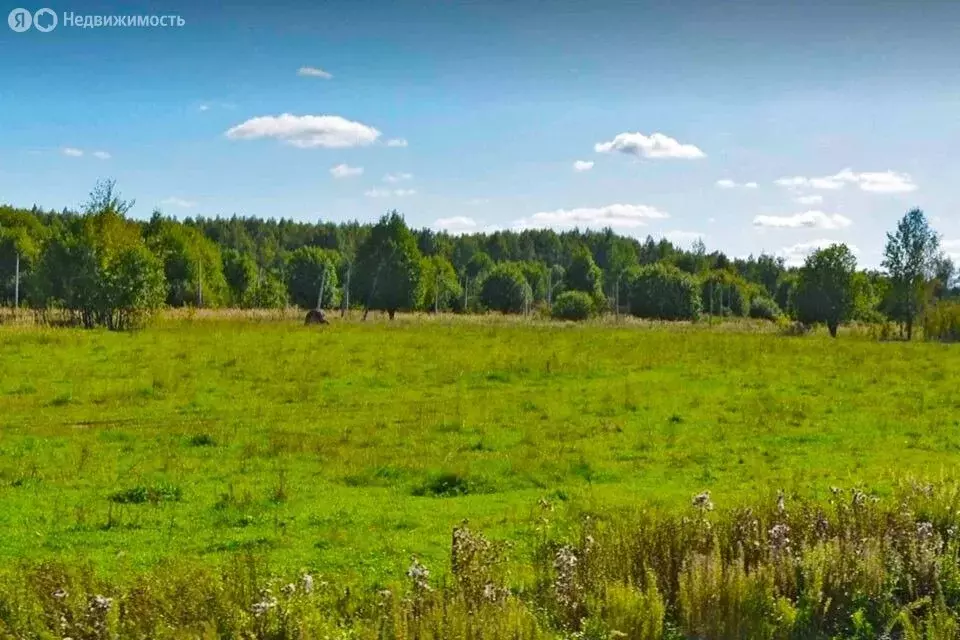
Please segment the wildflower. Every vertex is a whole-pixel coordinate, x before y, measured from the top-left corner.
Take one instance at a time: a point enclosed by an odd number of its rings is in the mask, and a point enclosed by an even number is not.
[[[314,580],[311,574],[305,573],[302,577],[302,581],[303,589],[306,594],[309,594],[313,592],[314,584]]]
[[[66,598],[68,594],[66,590],[61,587],[56,590],[52,595],[55,599],[62,599]]]
[[[789,534],[790,530],[788,524],[776,524],[769,530],[770,544],[772,551],[777,555],[784,552],[789,552]]]
[[[557,550],[554,560],[554,567],[556,574],[554,585],[558,602],[565,606],[575,607],[579,601],[579,588],[576,581],[576,571],[578,563],[578,559],[573,549],[568,546],[562,546]]]
[[[710,499],[710,491],[705,491],[694,496],[692,500],[692,506],[702,512],[710,511],[713,510],[714,505]]]
[[[407,572],[407,576],[413,581],[414,588],[418,591],[430,591],[428,580],[430,573],[428,569],[418,561],[415,555],[412,559],[412,563]]]
[[[288,597],[294,595],[296,591],[296,586],[292,583],[288,583],[281,588],[281,593]]]
[[[509,590],[505,588],[498,588],[491,582],[487,582],[484,586],[482,593],[482,598],[489,602],[496,603],[507,597]]]
[[[815,519],[814,526],[814,530],[817,536],[825,539],[829,531],[829,522],[822,510],[818,509]]]
[[[265,593],[262,600],[253,604],[251,610],[255,617],[260,617],[264,615],[277,605],[277,602],[275,598],[269,596],[269,593]]]
[[[112,608],[113,599],[111,598],[99,595],[95,595],[90,601],[87,608],[92,612],[106,613]]]
[[[935,533],[932,523],[928,522],[920,522],[916,524],[917,538],[921,541],[925,541],[931,539]]]
[[[851,499],[852,506],[857,507],[863,506],[865,504],[867,497],[864,493],[854,488],[852,491],[852,501]]]
[[[778,512],[782,514],[786,511],[785,502],[785,496],[784,492],[781,488],[778,492],[777,503],[777,508]]]

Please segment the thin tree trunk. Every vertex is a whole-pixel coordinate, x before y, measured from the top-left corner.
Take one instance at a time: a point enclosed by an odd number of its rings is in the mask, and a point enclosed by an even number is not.
[[[19,307],[19,296],[20,274],[20,254],[18,250],[16,254],[15,269],[15,279],[14,306],[15,312]]]

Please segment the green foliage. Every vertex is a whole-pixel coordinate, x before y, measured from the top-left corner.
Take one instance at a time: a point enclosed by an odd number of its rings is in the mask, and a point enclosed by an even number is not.
[[[594,261],[589,251],[584,248],[576,252],[564,275],[564,287],[566,291],[582,291],[591,297],[598,308],[604,302],[603,285],[603,273]]]
[[[795,292],[798,279],[797,273],[793,272],[786,272],[781,275],[776,285],[776,290],[774,300],[779,308],[789,317],[795,317]]]
[[[258,268],[256,262],[251,254],[227,247],[222,254],[224,276],[229,290],[229,300],[231,305],[240,306],[250,290],[256,283],[258,275]]]
[[[694,320],[698,318],[702,310],[701,300],[698,283],[694,277],[681,271],[675,266],[662,263],[658,263],[630,271],[627,278],[628,283],[630,312],[637,317],[668,320]]]
[[[102,311],[106,316],[105,325],[111,329],[121,330],[140,326],[149,315],[159,309],[163,303],[167,288],[161,264],[158,258],[144,246],[132,246],[122,250],[110,261],[105,264],[100,272],[99,301]]]
[[[604,277],[603,290],[610,292],[615,288],[618,279],[630,269],[638,266],[637,252],[629,239],[617,235],[610,229],[605,229],[593,250],[597,265],[601,270]]]
[[[704,312],[716,315],[733,315],[741,317],[747,316],[751,309],[748,283],[735,274],[725,270],[716,270],[710,272],[703,277],[700,291]]]
[[[26,212],[13,209],[9,207],[0,206],[0,304],[12,304],[15,298],[17,262],[19,258],[20,286],[20,299],[25,300],[30,296],[29,287],[31,282],[30,275],[41,252],[42,245],[48,235],[47,231],[36,217]]]
[[[217,307],[229,302],[230,292],[223,271],[223,261],[218,246],[204,236],[198,229],[180,224],[174,220],[162,219],[157,215],[148,228],[147,244],[161,260],[167,285],[167,304],[176,307],[188,305],[199,307],[201,300],[204,307]]]
[[[520,267],[514,263],[502,263],[494,268],[484,279],[482,283],[479,297],[482,304],[488,309],[505,313],[521,313],[532,300],[532,293],[529,285]]]
[[[923,212],[919,209],[912,209],[900,220],[894,233],[888,233],[884,253],[883,267],[887,270],[891,281],[891,303],[889,307],[892,318],[906,325],[908,341],[912,336],[913,325],[916,318],[920,315],[931,296],[932,290],[926,285],[935,277],[939,252],[939,237],[929,225]]]
[[[320,296],[321,282],[324,287],[320,308],[331,308],[337,306],[339,299],[338,265],[341,257],[335,252],[305,245],[292,253],[287,264],[287,284],[290,300],[300,308],[311,309],[317,307]]]
[[[125,219],[123,214],[131,205],[113,193],[113,183],[98,183],[92,194],[84,216],[74,220],[46,245],[32,277],[31,304],[36,307],[65,309],[84,327],[104,326],[115,331],[135,327],[151,312],[163,304],[167,289],[161,263],[146,247],[137,225]]]
[[[463,290],[453,265],[442,255],[425,256],[422,260],[423,286],[424,290],[423,301],[423,307],[428,310],[438,309],[444,311],[456,308],[461,302]]]
[[[940,301],[928,307],[923,316],[923,323],[924,337],[928,340],[935,340],[943,342],[960,342],[960,302],[948,301]]]
[[[795,294],[795,302],[797,319],[805,324],[824,323],[828,326],[831,336],[836,337],[839,324],[848,320],[854,308],[855,294],[853,277],[856,269],[856,259],[845,244],[833,244],[826,248],[819,249],[808,257],[800,272]]]
[[[248,288],[244,298],[241,302],[241,306],[245,308],[280,309],[288,306],[289,301],[287,288],[281,279],[270,273],[264,273],[252,287]]]
[[[553,303],[551,311],[552,317],[564,320],[581,321],[589,318],[595,313],[595,303],[592,297],[585,292],[579,291],[567,291],[557,296]]]
[[[886,293],[889,289],[889,281],[879,273],[873,272],[855,272],[852,279],[853,295],[853,309],[851,313],[851,320],[871,324],[885,321],[885,317],[881,310]]]
[[[494,268],[495,264],[492,258],[486,253],[482,251],[476,251],[465,265],[465,274],[473,281],[484,278]]]
[[[548,283],[548,270],[546,265],[541,262],[525,261],[517,264],[524,275],[530,288],[534,303],[546,300],[546,295]]]
[[[415,238],[398,212],[394,211],[382,217],[372,229],[368,238],[358,247],[355,273],[353,279],[358,297],[368,308],[387,311],[392,316],[396,311],[415,309],[420,305],[423,298],[422,266],[420,252]]]
[[[782,315],[782,311],[773,299],[762,295],[758,295],[751,298],[750,303],[750,308],[749,317],[756,319],[761,319],[773,321],[779,319]]]

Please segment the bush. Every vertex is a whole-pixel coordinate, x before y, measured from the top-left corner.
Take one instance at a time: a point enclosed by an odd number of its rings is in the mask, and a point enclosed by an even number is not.
[[[751,308],[749,287],[745,281],[736,275],[726,270],[716,270],[707,274],[702,281],[700,294],[703,305],[704,312],[724,316],[734,315],[742,317],[747,316]]]
[[[585,320],[592,316],[594,311],[594,301],[589,294],[582,291],[568,291],[559,295],[554,302],[551,312],[552,317],[556,319],[576,321],[580,321]]]
[[[960,303],[954,302],[945,302],[941,301],[926,311],[923,320],[924,337],[928,340],[938,340],[944,342],[960,342]]]
[[[243,308],[275,309],[285,308],[288,302],[286,285],[277,278],[271,275],[267,274],[256,284],[248,289],[242,303]]]
[[[532,303],[532,294],[528,283],[523,273],[517,265],[512,263],[503,263],[495,267],[483,281],[480,293],[480,301],[487,309],[508,313],[519,313],[523,311],[527,303]]]
[[[757,296],[750,300],[750,310],[749,314],[751,318],[768,320],[773,321],[777,320],[782,314],[781,310],[777,305],[775,301],[768,297],[764,296]]]
[[[627,275],[628,283],[630,313],[635,316],[645,318],[671,320],[694,320],[698,318],[702,308],[698,283],[694,277],[681,271],[673,265],[660,263],[630,271]]]

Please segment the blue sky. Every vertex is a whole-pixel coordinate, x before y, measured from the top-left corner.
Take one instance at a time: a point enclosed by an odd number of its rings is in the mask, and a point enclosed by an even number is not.
[[[60,15],[180,14],[184,28],[71,28],[17,33],[0,25],[0,201],[22,206],[75,207],[99,178],[114,177],[124,195],[138,200],[133,215],[145,217],[156,207],[173,216],[254,215],[313,220],[373,220],[389,208],[402,210],[411,225],[471,230],[533,226],[606,226],[634,236],[665,235],[687,246],[696,236],[736,257],[765,250],[797,260],[816,243],[837,240],[856,246],[862,265],[877,266],[885,234],[908,208],[921,206],[960,258],[957,176],[960,172],[960,2],[690,2],[504,2],[361,2],[195,3],[48,2],[34,7],[21,0],[0,9],[51,7]]]

